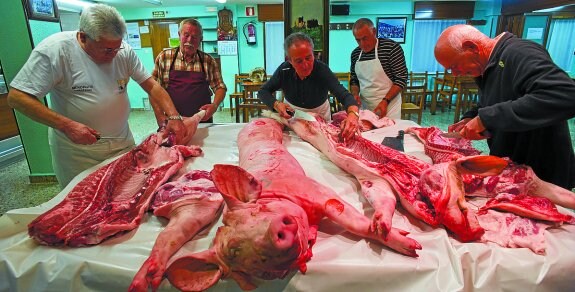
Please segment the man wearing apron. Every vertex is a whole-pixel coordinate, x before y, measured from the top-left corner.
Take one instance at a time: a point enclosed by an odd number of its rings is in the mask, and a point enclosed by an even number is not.
[[[406,86],[407,76],[407,69],[405,63],[404,54],[399,44],[389,39],[377,39],[376,30],[372,21],[366,18],[361,18],[354,23],[353,30],[353,34],[359,46],[352,51],[351,57],[350,80],[350,90],[363,109],[367,109],[372,111],[382,117],[387,116],[388,118],[401,119],[401,90]]]
[[[169,94],[179,113],[184,116],[191,116],[202,110],[207,110],[202,122],[213,122],[212,116],[224,98],[227,89],[223,81],[219,67],[214,58],[198,49],[203,38],[202,26],[196,19],[190,18],[182,21],[179,26],[180,47],[163,50],[156,58],[153,75]],[[214,92],[214,102],[211,101],[212,91]],[[156,116],[161,116],[161,113],[156,113]],[[164,121],[158,120],[159,123]]]
[[[258,92],[258,98],[270,108],[275,110],[286,119],[291,117],[286,111],[295,109],[317,113],[327,121],[331,121],[331,113],[328,98],[328,91],[332,93],[346,108],[348,116],[341,124],[342,132],[342,138],[349,139],[357,132],[359,118],[358,107],[353,95],[340,84],[335,75],[326,64],[314,58],[313,49],[313,42],[310,37],[302,33],[293,33],[286,38],[284,46],[288,60],[280,65],[271,77]],[[282,89],[285,100],[282,102],[276,99],[272,94]]]

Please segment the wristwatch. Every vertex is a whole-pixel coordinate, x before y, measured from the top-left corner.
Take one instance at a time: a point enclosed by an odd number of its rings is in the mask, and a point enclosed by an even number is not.
[[[182,116],[180,115],[174,115],[173,116],[169,116],[168,115],[167,120],[183,120]]]
[[[347,112],[349,114],[347,115],[352,114],[353,114],[357,116],[358,119],[360,117],[358,112],[353,110],[351,110]]]

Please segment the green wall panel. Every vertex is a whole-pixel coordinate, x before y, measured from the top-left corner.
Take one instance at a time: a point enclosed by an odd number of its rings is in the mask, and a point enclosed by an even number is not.
[[[46,37],[61,30],[59,23],[39,21],[31,20],[29,25],[25,16],[21,0],[5,0],[0,2],[0,25],[7,29],[2,29],[0,33],[0,39],[9,41],[4,41],[0,42],[0,55],[8,84],[12,81],[14,77],[26,61],[32,49],[32,43],[37,44]],[[47,136],[47,127],[34,121],[16,111],[16,117],[31,176],[52,176],[53,172]]]

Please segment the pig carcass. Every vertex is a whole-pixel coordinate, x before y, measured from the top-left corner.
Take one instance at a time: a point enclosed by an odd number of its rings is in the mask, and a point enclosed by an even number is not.
[[[185,255],[174,260],[166,270],[167,279],[178,289],[189,291],[205,290],[213,285],[221,278],[232,277],[244,291],[256,288],[254,281],[258,279],[268,280],[285,277],[290,271],[298,269],[304,274],[307,268],[306,263],[312,256],[311,248],[316,240],[318,224],[322,218],[326,216],[347,230],[362,237],[371,239],[383,244],[400,253],[411,256],[417,256],[416,251],[422,247],[414,240],[406,237],[407,232],[391,227],[386,240],[380,235],[370,231],[370,221],[328,188],[307,177],[299,164],[282,143],[282,126],[272,119],[259,119],[251,122],[240,131],[238,138],[240,157],[240,166],[226,165],[215,165],[211,173],[216,186],[223,196],[228,208],[223,217],[224,226],[219,228],[210,249],[199,253]]]
[[[119,158],[91,173],[76,185],[61,202],[31,222],[28,226],[28,234],[39,243],[44,245],[76,247],[97,244],[109,238],[134,229],[138,226],[143,215],[148,209],[153,194],[157,187],[165,182],[182,167],[185,157],[201,155],[201,149],[196,146],[189,146],[177,145],[169,147],[161,146],[170,140],[169,133],[160,132],[151,135],[139,145]],[[184,123],[195,128],[188,128],[188,134],[194,131],[203,115],[198,115],[187,119]]]
[[[187,173],[175,181],[164,184],[158,190],[151,205],[154,215],[167,218],[169,222],[165,229],[158,235],[149,257],[144,263],[135,276],[128,291],[147,291],[150,286],[154,292],[161,283],[169,258],[179,250],[186,242],[190,240],[204,228],[215,221],[223,203],[223,198],[214,185],[209,172],[200,170],[194,170]]]
[[[339,138],[340,129],[321,120],[311,121],[293,118],[288,120],[277,118],[292,128],[299,137],[308,142],[323,153],[335,164],[356,177],[361,185],[362,193],[375,209],[371,227],[383,233],[390,227],[395,205],[395,194],[399,199],[402,205],[410,214],[434,227],[442,224],[462,241],[472,241],[480,238],[482,231],[472,214],[468,213],[459,171],[485,176],[493,174],[500,169],[503,162],[494,157],[486,159],[479,157],[430,165],[414,157],[358,136],[351,141],[341,142]]]
[[[379,116],[369,110],[359,110],[359,124],[361,132],[384,127],[391,126],[395,125],[395,121],[387,117],[379,118]],[[331,122],[334,126],[339,127],[342,121],[346,119],[348,114],[344,111],[340,111],[333,114],[332,117],[332,122]]]
[[[406,132],[414,135],[423,143],[425,152],[432,160],[434,164],[437,163],[448,162],[463,156],[478,155],[482,153],[473,147],[470,140],[459,138],[448,138],[441,135],[444,132],[434,126],[426,128],[418,127],[411,127],[405,130]]]

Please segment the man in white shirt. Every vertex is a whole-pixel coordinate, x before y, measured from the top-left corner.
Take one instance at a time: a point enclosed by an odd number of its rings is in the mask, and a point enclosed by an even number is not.
[[[134,51],[122,39],[127,30],[124,20],[115,8],[106,5],[98,4],[86,8],[80,17],[79,31],[57,33],[43,40],[32,52],[28,60],[11,83],[11,89],[8,96],[9,105],[34,120],[50,127],[49,132],[49,140],[54,170],[61,186],[65,186],[80,172],[107,159],[132,148],[135,143],[127,122],[130,108],[126,89],[130,77],[150,95],[152,105],[160,109],[154,112],[165,113],[166,117],[156,117],[168,120],[167,129],[176,135],[176,142],[181,141],[185,134],[184,125],[167,92],[146,72]],[[48,107],[38,100],[50,92],[52,108]],[[104,136],[121,137],[120,139],[99,139]]]

